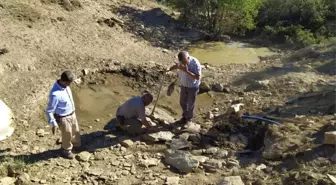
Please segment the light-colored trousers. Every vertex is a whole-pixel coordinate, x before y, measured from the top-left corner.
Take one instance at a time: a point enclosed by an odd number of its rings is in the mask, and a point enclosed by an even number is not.
[[[60,132],[61,130],[62,140],[62,149],[66,150],[67,151],[71,151],[73,147],[73,146],[78,147],[82,146],[81,145],[80,131],[75,112],[72,115],[64,117],[56,117],[56,120],[59,126]]]

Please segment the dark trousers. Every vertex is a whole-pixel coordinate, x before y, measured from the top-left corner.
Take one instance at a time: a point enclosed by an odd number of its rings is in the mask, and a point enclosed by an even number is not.
[[[196,101],[196,97],[199,90],[199,88],[197,87],[191,87],[193,88],[185,87],[181,87],[180,98],[180,104],[182,108],[183,112],[182,117],[186,120],[188,121],[192,119],[194,115],[194,110]]]

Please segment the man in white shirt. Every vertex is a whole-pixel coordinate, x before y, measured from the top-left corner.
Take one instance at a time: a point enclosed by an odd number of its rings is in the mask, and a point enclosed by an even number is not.
[[[178,55],[179,64],[173,66],[167,71],[179,70],[179,76],[181,84],[180,100],[180,104],[183,111],[182,117],[180,121],[183,123],[187,123],[192,120],[192,119],[194,115],[194,110],[196,101],[196,97],[199,90],[201,75],[201,65],[199,61],[194,57],[190,56],[188,52],[186,51],[181,51]]]
[[[60,129],[62,136],[62,156],[71,159],[75,157],[72,151],[73,146],[80,147],[81,143],[80,136],[80,131],[75,112],[75,107],[71,91],[69,86],[70,86],[74,79],[73,74],[69,71],[64,71],[61,75],[61,77],[53,86],[50,92],[49,99],[48,108],[47,106],[46,113],[48,118],[48,122],[52,125],[53,134],[55,134],[58,128]]]

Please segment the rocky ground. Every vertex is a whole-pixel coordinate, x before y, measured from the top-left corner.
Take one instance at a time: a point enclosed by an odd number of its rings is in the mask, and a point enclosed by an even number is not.
[[[0,97],[15,113],[16,132],[8,139],[0,143],[1,151],[1,183],[6,184],[116,184],[124,185],[139,184],[184,184],[188,185],[233,184],[333,184],[336,174],[335,167],[335,145],[323,144],[325,132],[334,131],[336,122],[335,111],[335,86],[334,81],[335,54],[334,45],[303,49],[290,54],[262,58],[258,64],[231,64],[219,66],[204,65],[203,81],[197,104],[197,114],[193,123],[183,130],[176,121],[179,117],[178,86],[170,98],[163,95],[155,114],[149,118],[157,127],[157,131],[135,138],[130,138],[115,130],[113,125],[114,107],[108,104],[111,98],[117,104],[133,95],[138,95],[144,90],[148,90],[156,94],[162,78],[162,71],[171,64],[177,49],[185,47],[199,37],[199,33],[182,27],[173,18],[176,13],[172,12],[172,16],[165,14],[156,3],[145,1],[56,1],[49,0],[18,1],[6,0],[0,3],[0,72],[1,78]],[[57,136],[51,135],[51,129],[47,124],[43,111],[47,102],[47,95],[53,82],[64,69],[72,69],[78,78],[72,88],[77,99],[77,114],[80,120],[83,143],[87,150],[79,153],[74,160],[68,160],[58,157]],[[240,118],[242,115],[265,116],[282,123],[278,125]],[[164,90],[177,77],[173,72],[164,82]]]

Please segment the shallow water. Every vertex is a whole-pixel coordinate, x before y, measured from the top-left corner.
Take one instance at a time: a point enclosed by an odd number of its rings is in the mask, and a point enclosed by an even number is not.
[[[134,89],[126,84],[128,79],[122,76],[110,75],[106,75],[105,81],[105,85],[84,85],[73,88],[73,94],[76,107],[76,113],[79,121],[82,126],[100,129],[104,127],[111,119],[115,118],[115,114],[118,107],[128,99],[132,97],[141,95],[141,89]],[[182,112],[179,103],[179,87],[177,87],[171,96],[166,96],[167,87],[164,87],[161,93],[157,106],[165,110],[174,117],[178,119],[180,118]],[[206,93],[198,95],[196,105],[196,116],[202,107],[208,107],[212,105],[215,100],[209,94]],[[157,96],[157,92],[153,91],[155,101]],[[219,94],[217,98],[221,98]],[[155,102],[150,105],[153,106]]]
[[[190,54],[198,59],[202,63],[206,63],[216,65],[234,63],[254,63],[259,61],[258,56],[266,56],[276,54],[268,48],[255,46],[250,44],[235,42],[230,43],[218,42],[209,42],[205,43],[200,43],[191,47],[190,49]]]

